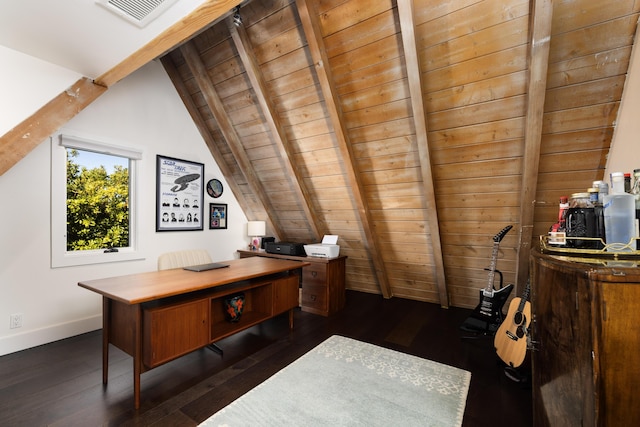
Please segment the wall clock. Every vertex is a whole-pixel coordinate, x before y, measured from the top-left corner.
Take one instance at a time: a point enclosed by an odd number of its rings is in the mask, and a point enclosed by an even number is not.
[[[206,190],[209,196],[213,198],[217,198],[221,196],[223,192],[223,187],[222,182],[217,179],[212,179],[208,181],[206,186]]]

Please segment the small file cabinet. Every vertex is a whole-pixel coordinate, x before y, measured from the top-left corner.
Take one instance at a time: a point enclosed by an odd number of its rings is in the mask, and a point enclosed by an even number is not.
[[[310,257],[273,254],[262,251],[239,250],[240,259],[255,256],[309,262],[310,266],[304,267],[302,275],[302,287],[301,310],[308,312],[328,316],[342,309],[345,303],[345,268],[347,256],[340,256],[333,258]]]

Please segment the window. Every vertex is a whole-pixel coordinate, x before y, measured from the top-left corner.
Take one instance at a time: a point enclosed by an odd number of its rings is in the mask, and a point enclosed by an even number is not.
[[[141,156],[139,151],[68,135],[57,135],[52,140],[51,238],[52,250],[52,267],[60,267],[137,259],[141,258],[137,251],[136,214],[136,165]]]

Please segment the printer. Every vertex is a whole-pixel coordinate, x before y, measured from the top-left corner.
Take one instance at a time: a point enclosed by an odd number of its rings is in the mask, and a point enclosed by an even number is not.
[[[340,247],[337,243],[338,237],[337,235],[325,235],[322,240],[322,243],[314,244],[310,244],[304,245],[304,249],[307,255],[307,256],[320,257],[331,258],[339,256],[339,251]]]

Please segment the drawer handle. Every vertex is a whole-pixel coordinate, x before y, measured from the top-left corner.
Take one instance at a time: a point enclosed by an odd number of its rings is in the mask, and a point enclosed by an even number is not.
[[[312,301],[316,301],[317,298],[316,295],[311,295],[311,299]]]
[[[317,276],[317,271],[312,271],[311,274],[314,278]]]

